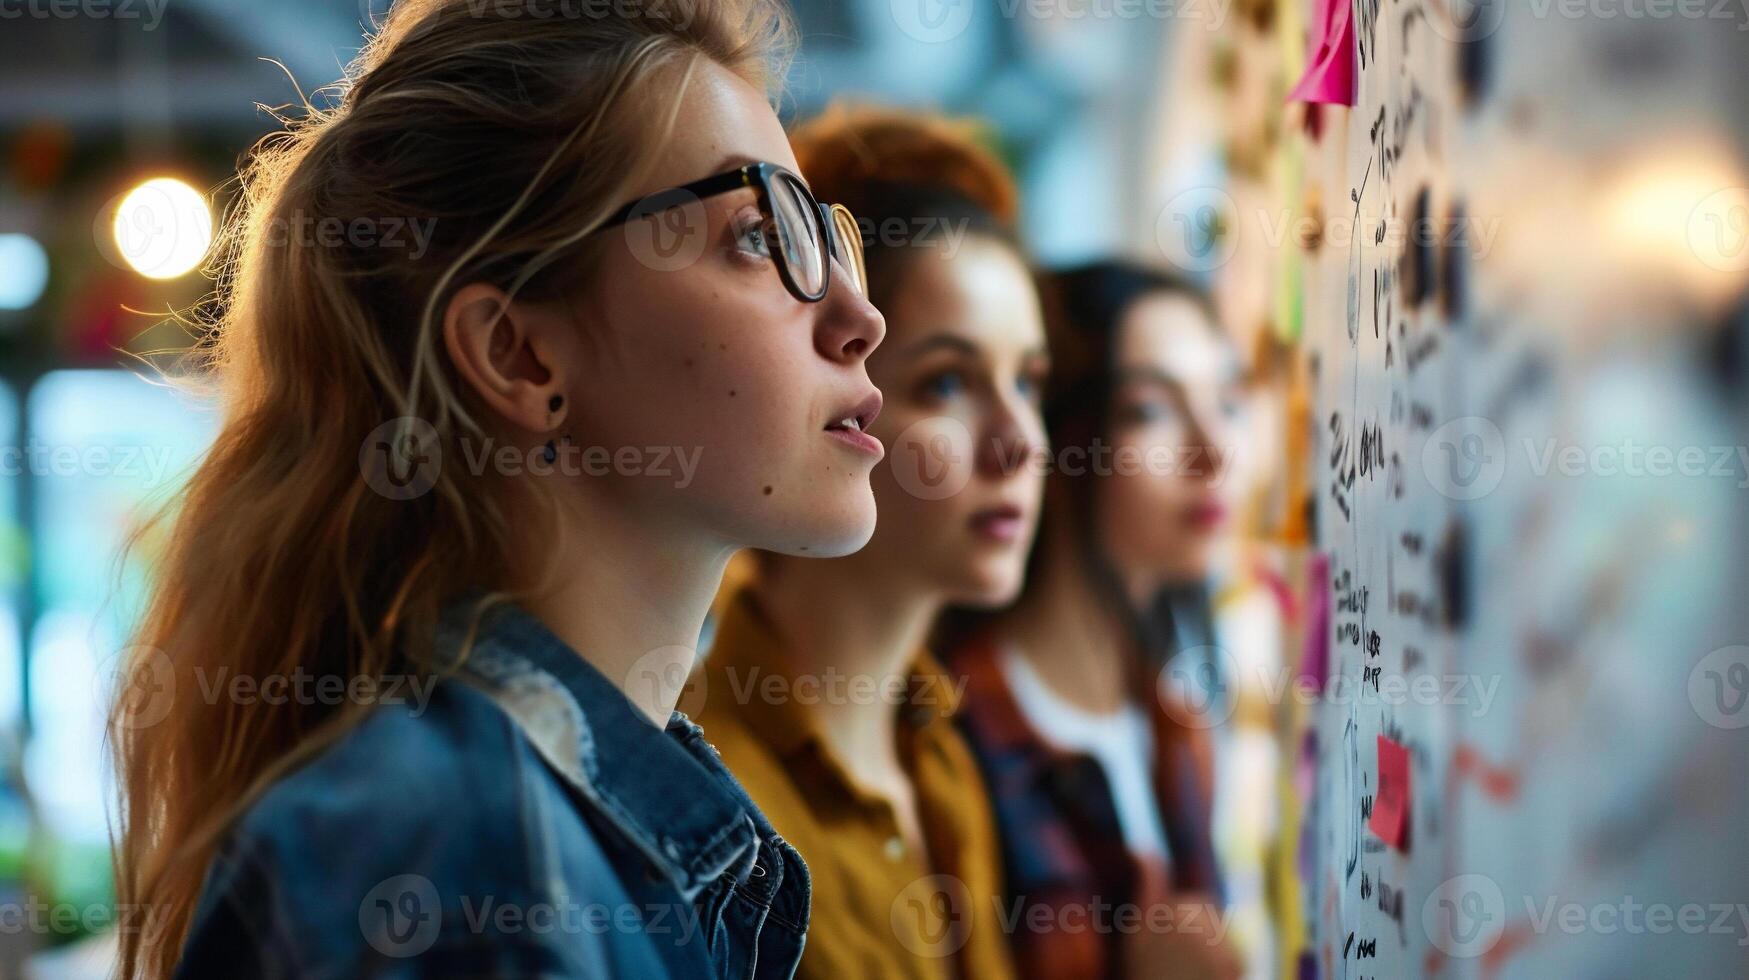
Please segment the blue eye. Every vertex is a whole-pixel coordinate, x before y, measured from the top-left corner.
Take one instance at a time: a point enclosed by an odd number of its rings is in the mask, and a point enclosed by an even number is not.
[[[736,237],[737,247],[750,254],[766,258],[771,258],[771,245],[764,222],[755,213],[742,218],[743,224]]]
[[[754,226],[743,231],[740,237],[741,248],[746,251],[764,257],[769,257],[771,253],[763,231],[760,227]]]
[[[959,372],[949,371],[936,375],[925,384],[925,389],[928,394],[941,398],[950,397],[963,391],[965,386],[963,378]]]
[[[1120,417],[1129,422],[1137,424],[1150,424],[1169,420],[1175,417],[1176,413],[1171,407],[1157,400],[1148,400],[1129,405],[1120,413]]]

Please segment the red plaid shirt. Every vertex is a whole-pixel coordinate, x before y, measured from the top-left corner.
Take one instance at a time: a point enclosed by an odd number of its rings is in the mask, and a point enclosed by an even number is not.
[[[968,684],[958,719],[984,770],[1001,837],[1007,890],[1004,914],[1015,915],[1012,945],[1021,976],[1031,978],[1122,978],[1125,929],[1112,920],[1113,909],[1132,905],[1144,910],[1174,893],[1195,892],[1220,900],[1221,889],[1211,836],[1212,749],[1207,731],[1182,726],[1153,698],[1149,714],[1155,747],[1154,784],[1170,855],[1170,865],[1136,856],[1126,848],[1113,797],[1103,769],[1092,757],[1051,746],[1029,723],[1014,700],[998,661],[998,648],[986,639],[976,639],[950,657],[953,671],[965,675]]]

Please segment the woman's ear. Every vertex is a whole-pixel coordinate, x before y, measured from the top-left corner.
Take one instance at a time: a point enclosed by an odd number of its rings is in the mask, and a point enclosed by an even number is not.
[[[566,379],[556,357],[558,331],[570,329],[561,316],[541,305],[511,300],[503,290],[486,283],[474,283],[461,288],[450,300],[443,319],[443,341],[461,379],[474,390],[481,400],[507,422],[528,432],[541,433],[555,428],[563,420]]]

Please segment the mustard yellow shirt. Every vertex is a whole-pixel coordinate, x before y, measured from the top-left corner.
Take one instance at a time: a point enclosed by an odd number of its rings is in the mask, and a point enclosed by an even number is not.
[[[974,757],[950,718],[964,689],[925,651],[920,651],[908,676],[885,683],[822,671],[801,675],[749,591],[741,589],[722,605],[714,642],[703,669],[704,689],[694,691],[698,723],[778,833],[799,849],[812,878],[812,909],[798,978],[1006,979],[1015,976],[1000,912],[1001,867],[992,811]],[[906,845],[889,801],[858,786],[822,736],[820,704],[836,696],[872,696],[893,698],[901,761],[912,779],[929,865]]]

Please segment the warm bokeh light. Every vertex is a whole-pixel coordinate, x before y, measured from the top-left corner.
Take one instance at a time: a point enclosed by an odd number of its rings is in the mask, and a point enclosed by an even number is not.
[[[152,279],[173,279],[188,273],[200,263],[212,241],[213,223],[211,212],[204,196],[183,181],[168,177],[149,180],[128,193],[117,209],[113,225],[115,241],[121,256],[133,269]]]

